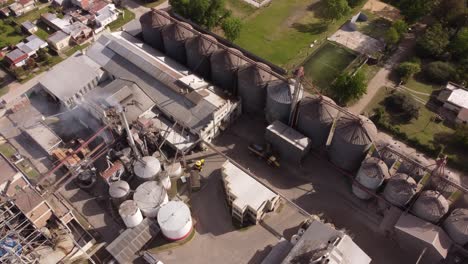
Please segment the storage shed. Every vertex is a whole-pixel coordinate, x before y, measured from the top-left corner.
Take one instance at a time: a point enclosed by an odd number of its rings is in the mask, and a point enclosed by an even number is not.
[[[275,151],[279,152],[281,159],[288,160],[297,163],[299,163],[302,159],[308,152],[310,148],[310,139],[306,137],[297,131],[281,122],[277,120],[267,127],[265,135],[265,140],[272,146]]]

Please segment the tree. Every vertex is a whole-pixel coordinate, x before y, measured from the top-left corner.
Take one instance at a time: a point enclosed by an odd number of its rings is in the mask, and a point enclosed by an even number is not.
[[[400,35],[407,33],[408,29],[408,26],[406,22],[400,19],[393,22],[392,26],[399,34]]]
[[[331,86],[331,90],[335,98],[340,104],[345,105],[352,100],[358,99],[367,92],[367,86],[365,82],[365,77],[362,72],[358,71],[355,75],[351,75],[346,73],[340,75]]]
[[[339,19],[348,14],[351,10],[346,0],[325,0],[325,5],[324,16],[329,19],[335,20]]]
[[[460,61],[467,59],[468,59],[468,27],[465,27],[461,30],[460,30],[453,40],[451,41],[449,45],[449,49],[452,53],[454,56],[454,58]]]
[[[32,58],[30,58],[26,60],[26,66],[25,64],[26,69],[31,70],[35,68],[36,67],[36,63],[34,59]]]
[[[466,1],[462,0],[441,0],[438,4],[434,9],[433,13],[435,17],[450,24],[450,25],[454,25],[460,17],[462,17],[466,15]]]
[[[407,82],[414,74],[418,73],[421,69],[420,65],[416,63],[412,62],[404,62],[400,64],[396,70],[396,71],[399,76],[401,81],[403,82]]]
[[[39,60],[40,61],[42,62],[47,60],[48,56],[47,51],[45,49],[44,47],[44,49],[40,49],[37,51],[37,55]]]
[[[17,24],[14,28],[15,32],[20,35],[21,34],[23,33],[21,27],[18,25]]]
[[[443,84],[450,80],[455,76],[456,72],[455,68],[453,66],[448,63],[440,61],[436,61],[428,64],[424,69],[424,76],[429,80],[439,84]]]
[[[435,3],[435,0],[401,0],[398,5],[401,11],[401,12],[405,17],[407,21],[414,22],[418,20],[424,16],[430,13]]]
[[[403,121],[408,122],[413,119],[417,119],[419,116],[419,112],[420,108],[415,100],[411,97],[405,94],[401,93],[395,93],[385,98],[384,103],[386,108],[389,112],[393,112],[397,116]]]
[[[173,10],[180,15],[191,20],[196,23],[209,29],[220,24],[223,19],[230,16],[230,12],[225,9],[225,4],[224,0],[169,0],[170,6],[171,4]]]
[[[454,144],[466,148],[468,148],[468,125],[464,124],[466,125],[461,125],[457,126],[452,139]]]
[[[388,29],[385,35],[385,41],[387,44],[388,45],[392,46],[396,45],[399,41],[400,40],[400,36],[396,29],[393,27],[392,27]]]
[[[449,43],[449,34],[447,30],[443,28],[443,27],[440,23],[436,23],[426,30],[426,31],[422,37],[418,39],[417,44],[417,50],[421,56],[426,57],[439,57],[444,54]]]
[[[351,7],[355,7],[359,5],[359,4],[363,2],[363,0],[347,0],[349,6]]]
[[[224,20],[223,25],[222,23],[222,28],[226,37],[228,40],[233,41],[239,37],[242,27],[242,22],[241,20],[237,18],[232,17]]]

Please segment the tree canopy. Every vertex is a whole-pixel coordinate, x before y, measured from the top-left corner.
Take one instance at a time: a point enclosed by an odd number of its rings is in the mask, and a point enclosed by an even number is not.
[[[399,41],[400,40],[400,36],[396,29],[394,27],[390,27],[387,31],[385,35],[385,40],[386,44],[392,46],[396,45]]]
[[[402,82],[407,82],[414,74],[418,73],[421,69],[420,65],[417,63],[407,61],[409,62],[404,62],[400,64],[396,70]]]
[[[386,108],[389,112],[393,112],[401,121],[408,122],[413,119],[417,119],[419,116],[419,112],[420,108],[415,100],[411,97],[405,94],[399,93],[395,93],[385,98],[384,103]]]
[[[222,24],[222,28],[227,39],[231,41],[233,41],[239,37],[242,27],[242,21],[237,18],[231,17],[226,19],[225,19]]]
[[[468,27],[464,27],[463,29],[458,32],[458,33],[449,44],[449,48],[453,55],[454,55],[455,59],[459,60],[459,61],[468,59]]]
[[[417,50],[421,56],[426,57],[439,57],[445,53],[449,42],[449,34],[447,30],[443,28],[443,27],[440,23],[436,23],[426,30],[426,31],[422,37],[418,39],[417,44],[418,48]]]
[[[325,0],[325,5],[324,16],[329,19],[336,20],[341,18],[348,14],[351,10],[351,9],[346,0]]]
[[[220,24],[222,20],[230,15],[230,12],[224,8],[225,3],[224,0],[169,0],[169,2],[175,12],[182,16],[187,18],[200,25],[210,29]]]
[[[335,81],[331,86],[331,90],[337,102],[343,105],[345,105],[352,100],[358,99],[367,92],[367,87],[364,74],[362,72],[358,71],[355,75],[351,75],[347,73],[341,74]]]
[[[453,78],[455,77],[456,71],[454,67],[448,63],[440,61],[436,61],[428,64],[424,69],[424,74],[427,79],[436,83],[443,84],[449,81]]]
[[[407,21],[414,22],[426,15],[429,14],[435,4],[435,0],[403,0],[399,1],[398,6],[400,8],[401,12],[405,17]]]

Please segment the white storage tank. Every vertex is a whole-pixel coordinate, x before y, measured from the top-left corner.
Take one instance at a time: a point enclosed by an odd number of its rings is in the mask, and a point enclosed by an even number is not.
[[[134,194],[133,198],[136,203],[138,207],[142,212],[144,216],[153,218],[157,216],[160,207],[168,202],[168,196],[166,190],[159,184],[155,181],[148,181],[138,186]]]
[[[134,172],[140,182],[150,181],[155,180],[158,174],[160,173],[161,169],[161,165],[159,161],[156,157],[150,156],[146,156],[144,157],[143,157],[135,163],[134,168]]]
[[[167,171],[169,177],[172,178],[177,178],[181,176],[182,176],[183,170],[182,166],[180,162],[175,162],[177,163],[173,163],[167,166],[166,166],[165,170]]]
[[[448,211],[449,207],[448,201],[444,198],[442,194],[436,191],[431,190],[427,190],[422,192],[416,201],[411,209],[414,214],[424,220],[434,223],[438,222]]]
[[[159,181],[163,187],[167,190],[171,189],[171,180],[167,172],[168,171],[164,171],[160,173],[158,179],[159,177]]]
[[[461,245],[465,245],[468,241],[468,209],[462,208],[458,208],[453,210],[449,217],[445,220],[443,226],[448,235],[452,238],[452,240]]]
[[[127,227],[128,228],[132,228],[138,226],[143,220],[143,216],[135,201],[131,200],[128,200],[123,202],[120,206],[119,211],[120,216],[121,216],[123,221]]]
[[[373,157],[369,157],[362,163],[356,177],[356,181],[371,191],[374,191],[378,189],[385,179],[390,178],[389,173],[387,165],[381,160],[377,158]],[[371,195],[360,188],[357,185],[353,184],[352,188],[353,192],[358,198],[363,199],[367,199],[371,198]]]
[[[192,220],[190,210],[188,206],[184,203],[180,201],[170,201],[170,202],[161,207],[158,213],[157,217],[158,223],[161,228],[161,230],[165,237],[171,240],[180,240],[185,238],[191,234],[192,228]]]
[[[119,205],[129,197],[130,193],[130,187],[129,185],[126,181],[120,180],[119,181],[111,182],[109,186],[109,194],[114,204]]]
[[[417,184],[415,180],[410,176],[406,174],[402,173],[398,173],[391,177],[384,189],[383,195],[385,199],[394,205],[402,207],[406,205],[412,198],[416,194],[417,190]]]

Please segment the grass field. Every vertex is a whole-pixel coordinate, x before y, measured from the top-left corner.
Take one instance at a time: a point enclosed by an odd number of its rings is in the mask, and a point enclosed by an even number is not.
[[[125,8],[123,8],[123,14],[121,14],[117,20],[109,24],[108,26],[112,32],[113,31],[120,30],[120,28],[135,18],[135,14],[129,10]]]
[[[259,9],[244,19],[244,23],[241,35],[235,42],[237,44],[253,53],[289,70],[300,65],[314,49],[309,46],[316,40],[322,42],[342,25],[349,17],[344,18],[333,22],[327,21],[321,17],[322,1],[286,0],[274,0],[267,6]],[[351,12],[352,13],[361,8],[360,6]],[[236,3],[234,0],[230,0],[227,2]],[[244,14],[250,12],[241,10]]]
[[[47,6],[40,9],[36,9],[29,12],[15,19],[15,21],[19,24],[20,24],[26,21],[30,21],[32,22],[40,18],[41,15],[48,12],[50,13],[54,13],[56,12],[54,8],[50,6]]]
[[[235,17],[241,18],[245,18],[253,14],[257,9],[254,7],[241,0],[226,0],[226,8],[230,10]]]
[[[16,33],[15,28],[12,26],[8,24],[7,25],[3,19],[1,20],[0,21],[0,48],[11,45],[14,45],[18,43],[23,39],[24,39],[24,35]]]
[[[333,81],[357,56],[345,49],[331,43],[326,43],[318,49],[304,64],[305,76],[323,91],[325,91]]]

